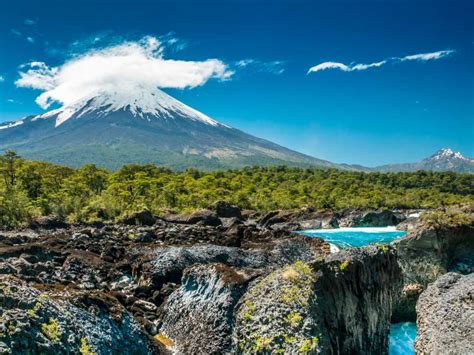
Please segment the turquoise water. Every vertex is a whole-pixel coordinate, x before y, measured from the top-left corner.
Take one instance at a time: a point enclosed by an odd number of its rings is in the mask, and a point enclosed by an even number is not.
[[[389,243],[394,240],[405,235],[405,232],[396,230],[395,227],[386,227],[380,228],[341,228],[337,229],[305,230],[299,233],[313,237],[317,236],[323,238],[331,244],[331,249],[334,253],[340,248],[359,247],[374,243]],[[389,341],[389,355],[409,355],[414,354],[414,342],[416,335],[416,324],[408,322],[406,323],[400,323],[392,324]]]
[[[332,229],[304,230],[299,233],[309,236],[320,237],[340,248],[359,247],[374,243],[388,243],[406,234],[405,232],[396,230],[395,227],[370,227],[366,228],[342,228]]]
[[[414,341],[417,333],[416,324],[412,322],[406,322],[404,323],[396,323],[391,325],[391,328],[389,342],[389,355],[408,355],[415,354],[414,349]]]

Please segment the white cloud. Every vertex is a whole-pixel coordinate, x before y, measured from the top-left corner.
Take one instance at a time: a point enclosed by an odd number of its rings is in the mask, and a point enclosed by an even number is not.
[[[35,41],[36,40],[32,37],[28,36],[27,38],[26,36],[26,40],[31,43],[34,43]]]
[[[164,45],[158,38],[147,36],[136,42],[127,42],[97,50],[91,50],[81,55],[74,57],[58,67],[51,67],[42,62],[32,62],[22,67],[19,79],[14,83],[19,87],[24,87],[42,90],[36,101],[41,107],[46,108],[53,102],[57,102],[67,105],[82,99],[90,97],[100,92],[111,92],[136,93],[145,89],[166,88],[192,88],[203,85],[210,79],[227,80],[234,74],[225,63],[218,59],[209,59],[201,61],[192,61],[165,59],[163,55]]]
[[[11,33],[12,33],[17,36],[21,36],[22,34],[21,32],[15,29],[11,29]]]
[[[5,80],[5,78],[4,77],[0,75],[0,82],[4,82]]]
[[[440,51],[428,53],[419,54],[411,55],[400,58],[401,61],[406,61],[415,60],[422,61],[435,60],[448,56],[456,51],[452,50],[442,50],[444,51]]]
[[[36,24],[36,21],[31,19],[27,19],[29,18],[25,19],[24,24],[28,26],[31,26]]]
[[[380,67],[388,63],[397,63],[416,60],[417,61],[425,61],[441,59],[454,53],[454,50],[444,50],[435,52],[411,55],[403,57],[393,57],[385,59],[381,61],[368,64],[362,64],[364,63],[347,65],[339,62],[324,62],[312,67],[308,70],[308,74],[324,70],[331,69],[335,69],[347,72],[367,70],[367,69]]]
[[[342,63],[336,62],[324,62],[312,67],[308,70],[308,73],[316,72],[329,69],[338,69],[344,71],[351,71],[350,67]]]

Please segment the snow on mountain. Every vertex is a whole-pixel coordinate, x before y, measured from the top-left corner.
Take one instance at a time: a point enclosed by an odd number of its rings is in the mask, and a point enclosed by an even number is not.
[[[0,130],[5,129],[6,129],[18,126],[24,123],[23,120],[17,120],[19,121],[9,122],[6,124],[0,126]]]
[[[465,157],[459,152],[455,152],[449,148],[442,148],[431,156],[415,163],[395,164],[384,165],[376,168],[373,170],[382,171],[389,171],[393,172],[398,171],[415,171],[420,170],[443,171],[452,171],[464,173],[474,173],[474,159]]]
[[[455,159],[469,161],[474,161],[473,159],[466,158],[459,152],[455,152],[449,148],[442,148],[437,152],[429,158],[426,159],[431,160],[437,161],[444,160],[448,160]]]
[[[136,90],[129,93],[122,91],[103,91],[94,95],[90,95],[62,108],[53,110],[37,116],[32,119],[34,120],[56,116],[56,128],[72,117],[79,118],[93,112],[100,116],[104,116],[112,112],[123,110],[128,110],[135,117],[145,118],[149,120],[153,118],[171,119],[177,115],[210,125],[214,126],[223,125],[215,120],[175,99],[164,92],[156,88],[155,90]]]

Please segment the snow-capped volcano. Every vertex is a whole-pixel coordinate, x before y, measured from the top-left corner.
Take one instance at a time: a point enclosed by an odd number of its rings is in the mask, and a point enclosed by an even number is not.
[[[474,173],[474,159],[465,157],[459,152],[455,152],[449,148],[442,148],[431,156],[415,163],[396,164],[386,165],[375,168],[375,170],[384,171],[414,171],[421,170],[444,171],[449,171]]]
[[[50,161],[72,166],[91,163],[110,168],[116,168],[126,163],[153,163],[177,169],[191,167],[212,169],[258,165],[280,165],[338,167],[338,165],[290,150],[265,140],[257,138],[219,122],[175,99],[159,89],[130,90],[130,94],[125,94],[125,90],[118,91],[108,90],[95,93],[60,108],[35,116],[30,116],[18,121],[4,123],[0,125],[0,150],[13,149],[26,158]]]
[[[105,116],[113,112],[124,110],[128,110],[134,117],[150,119],[173,119],[176,115],[215,126],[220,124],[211,118],[177,100],[159,89],[151,90],[135,90],[128,94],[122,91],[104,91],[87,97],[70,104],[35,117],[36,119],[43,118],[56,117],[56,127],[71,118],[79,118],[93,112],[99,116]]]
[[[443,161],[462,160],[469,161],[473,162],[474,160],[467,158],[466,158],[459,152],[454,152],[452,149],[448,148],[443,148],[434,154],[429,158],[426,160],[435,161]]]

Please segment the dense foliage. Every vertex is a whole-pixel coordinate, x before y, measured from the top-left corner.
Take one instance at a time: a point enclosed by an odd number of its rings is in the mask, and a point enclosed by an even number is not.
[[[187,211],[205,207],[218,200],[224,200],[240,206],[244,209],[269,210],[282,208],[287,209],[309,206],[321,209],[362,208],[424,208],[445,206],[463,203],[472,203],[474,199],[474,175],[420,171],[413,173],[374,173],[350,172],[332,169],[325,170],[282,167],[252,167],[235,170],[203,172],[191,169],[179,173],[152,165],[126,165],[114,172],[109,172],[92,165],[86,165],[78,169],[74,169],[43,162],[25,161],[12,152],[6,152],[0,159],[0,227],[14,227],[37,215],[58,214],[72,222],[102,219],[113,220],[131,212],[146,208],[158,214],[166,210]]]

